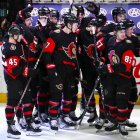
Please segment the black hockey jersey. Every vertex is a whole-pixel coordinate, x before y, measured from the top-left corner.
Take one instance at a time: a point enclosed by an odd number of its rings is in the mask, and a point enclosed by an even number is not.
[[[81,50],[80,59],[80,63],[81,61],[83,62],[89,66],[93,67],[91,66],[93,66],[93,62],[96,57],[95,48],[94,49],[95,45],[95,38],[94,36],[90,34],[90,32],[85,29],[81,30],[81,31],[78,38],[78,43],[80,46]]]
[[[73,33],[67,34],[62,30],[58,30],[57,32],[52,32],[54,33],[50,34],[50,38],[48,38],[47,44],[44,50],[44,58],[46,65],[49,64],[55,63],[53,64],[57,65],[61,64],[70,65],[74,67],[76,66],[76,34]]]

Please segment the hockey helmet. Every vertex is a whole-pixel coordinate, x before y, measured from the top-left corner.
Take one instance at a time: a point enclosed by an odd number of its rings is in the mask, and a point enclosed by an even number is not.
[[[100,16],[91,20],[88,25],[90,26],[91,25],[98,27],[103,27],[101,26],[105,25],[106,21],[106,17],[102,15],[100,15]]]
[[[81,13],[84,14],[85,12],[83,6],[79,5],[75,5],[75,7],[77,10],[77,14],[78,16],[80,12]]]
[[[42,17],[48,15],[46,14],[50,14],[50,11],[48,7],[41,7],[40,9],[39,7],[38,14],[41,18]]]
[[[134,24],[133,20],[127,19],[126,19],[122,21],[125,25],[126,28],[133,27],[134,25]]]
[[[50,13],[50,17],[55,17],[59,19],[59,14],[58,10],[51,10]]]
[[[101,14],[96,17],[96,18],[101,25],[101,26],[105,25],[107,20],[106,16],[105,16],[102,14]]]
[[[115,7],[112,11],[112,15],[113,19],[115,15],[116,16],[119,14],[126,14],[126,10],[122,7]]]
[[[116,29],[115,27],[116,31],[121,30],[126,30],[126,26],[125,26],[124,22],[119,22],[121,23],[116,24]]]
[[[21,32],[19,26],[17,25],[13,25],[9,28],[8,33],[10,37],[13,37],[15,35],[20,35]]]
[[[68,23],[79,23],[79,19],[77,17],[76,18],[74,14],[66,14],[64,17],[64,21],[65,25]]]

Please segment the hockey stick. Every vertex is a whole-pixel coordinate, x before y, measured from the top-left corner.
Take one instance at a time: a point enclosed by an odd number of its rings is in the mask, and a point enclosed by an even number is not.
[[[88,100],[85,108],[81,116],[80,115],[80,120],[77,126],[77,128],[78,130],[80,126],[87,111],[91,100],[95,92],[96,88],[97,87],[100,80],[100,77],[98,76],[95,82],[95,84],[89,99]]]
[[[69,13],[71,14],[73,4],[73,0],[69,0],[70,6]]]
[[[21,103],[22,103],[22,101],[26,93],[32,79],[32,77],[30,77],[26,85],[21,97],[15,109],[15,110],[12,121],[10,122],[13,123],[14,119],[15,116]],[[45,47],[48,47],[49,44],[45,45],[47,44],[45,43],[44,42],[43,47],[37,60],[34,66],[33,70],[36,70],[41,58]]]
[[[100,76],[98,76],[95,82],[94,87],[91,93],[90,98],[89,98],[85,108],[83,112],[77,120],[80,120],[77,127],[78,129],[79,127],[80,126],[85,115],[87,111],[91,100],[94,94],[100,80]],[[97,49],[95,48],[94,47],[95,51],[96,61],[100,61],[98,55]],[[94,33],[93,38],[93,39],[96,44],[96,37]],[[95,33],[95,28],[93,28],[93,32]]]

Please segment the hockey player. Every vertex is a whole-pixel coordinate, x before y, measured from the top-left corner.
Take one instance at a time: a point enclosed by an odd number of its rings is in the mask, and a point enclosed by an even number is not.
[[[33,8],[34,7],[28,7],[18,12],[16,20],[16,22],[20,27],[23,31],[24,32],[22,40],[22,44],[26,47],[24,47],[25,51],[25,56],[27,60],[28,66],[29,68],[33,68],[34,67],[39,55],[39,51],[38,42],[43,40],[42,34],[34,27],[32,27],[32,23],[31,12]],[[34,107],[35,105],[37,109],[37,95],[39,84],[38,74],[35,74],[37,75],[33,77],[32,80],[30,84],[32,96],[32,111]],[[39,127],[39,121],[35,121],[35,122]],[[35,81],[37,82],[32,82]]]
[[[48,7],[43,7],[39,8],[38,12],[39,18],[38,18],[36,26],[37,26],[41,29],[39,30],[43,30],[43,28],[45,28],[47,24],[48,16],[49,13],[50,15],[50,11]]]
[[[61,123],[62,121],[64,125],[63,127],[67,126],[68,127],[74,127],[75,123],[69,118],[69,114],[72,100],[73,89],[75,85],[74,80],[75,80],[73,74],[74,76],[75,69],[77,64],[76,63],[75,52],[76,54],[76,48],[75,44],[76,42],[76,38],[75,31],[77,30],[78,26],[78,21],[76,17],[70,14],[69,14],[64,18],[65,26],[63,29],[53,33],[49,36],[47,44],[49,45],[44,50],[44,59],[46,66],[46,67],[48,74],[48,78],[50,85],[50,99],[49,104],[50,126],[51,130],[59,131],[58,130],[58,123],[59,111],[60,103],[62,100],[61,117]]]
[[[51,31],[61,28],[59,24],[58,26],[59,19],[59,15],[60,16],[58,11],[56,10],[51,10],[50,13],[50,17],[48,21],[48,25],[47,26],[50,30]]]
[[[130,94],[130,97],[128,103],[128,120],[126,122],[126,126],[130,128],[130,130],[137,130],[136,127],[137,125],[136,124],[129,121],[131,114],[135,104],[136,104],[137,98],[138,100],[138,96],[137,94],[138,92],[135,78],[134,77],[133,75],[132,77],[132,86]],[[139,57],[140,55],[140,49],[138,37],[134,34],[134,22],[132,20],[127,19],[123,20],[123,21],[126,27],[126,33],[127,39],[131,40],[134,47],[134,53],[136,57]]]
[[[15,138],[20,138],[18,137],[22,134],[15,128],[14,114],[14,110],[16,107],[19,101],[26,84],[27,80],[26,77],[28,76],[32,77],[35,73],[35,70],[29,69],[27,66],[27,64],[24,58],[23,46],[20,43],[21,39],[20,30],[18,26],[14,25],[9,29],[9,39],[5,42],[3,42],[2,51],[2,55],[4,71],[4,76],[7,86],[7,92],[8,90],[7,99],[7,103],[5,111],[8,127],[7,134],[8,132],[8,137]],[[41,135],[37,132],[41,132],[41,130],[37,128],[34,127],[34,124],[32,120],[32,112],[31,105],[30,100],[31,102],[31,97],[30,88],[28,88],[27,92],[24,97],[22,102],[23,108],[23,113],[27,123],[27,129],[26,127],[27,132],[27,136],[28,135],[35,133],[39,135]]]
[[[113,20],[117,23],[121,22],[122,20],[126,18],[126,12],[124,8],[122,7],[115,7],[112,11],[112,16]]]
[[[37,96],[38,111],[40,122],[41,120],[41,125],[45,126],[49,126],[48,123],[49,123],[48,116],[48,109],[49,93],[49,83],[45,78],[47,74],[44,62],[42,59],[39,66],[39,81],[40,85],[39,90]],[[39,19],[37,21],[36,27],[43,35],[45,39],[49,37],[49,32],[50,34],[51,29],[48,28],[48,21],[49,19],[47,17],[48,9],[50,8],[43,7],[41,8],[40,8],[38,12],[39,16]],[[50,14],[50,11],[49,12]]]
[[[57,24],[59,20],[59,12],[56,10],[51,10],[50,13],[50,19],[51,23]]]
[[[75,5],[75,7],[77,10],[77,15],[76,15],[78,19],[79,19],[81,24],[82,24],[82,21],[85,15],[85,12],[83,6],[79,5]]]
[[[106,21],[102,18],[101,19],[101,14],[99,17],[98,15],[96,19],[92,19],[89,24],[89,27],[85,29],[81,30],[79,37],[80,47],[81,47],[80,62],[81,69],[83,77],[83,80],[86,81],[87,84],[86,87],[82,87],[84,88],[84,93],[86,97],[87,101],[88,100],[93,88],[98,75],[96,69],[96,65],[95,67],[94,63],[96,60],[96,54],[94,48],[96,41],[96,35],[100,30],[100,28],[104,25]],[[97,118],[96,106],[95,102],[95,98],[93,98],[90,103],[88,111],[90,114],[90,118],[88,119],[88,123],[91,125]]]
[[[115,129],[119,126],[119,132],[123,135],[128,135],[128,133],[125,128],[126,121],[127,119],[128,105],[129,93],[130,89],[132,86],[131,78],[133,74],[132,73],[133,68],[135,65],[135,56],[133,52],[133,45],[131,41],[126,39],[125,32],[126,26],[122,23],[120,23],[116,25],[116,37],[114,37],[110,38],[107,44],[105,57],[106,55],[106,64],[108,65],[102,65],[102,66],[98,68],[99,73],[106,76],[104,83],[105,97],[108,102],[109,107],[111,116],[113,118],[112,123],[113,124],[105,128],[106,131],[111,131]]]

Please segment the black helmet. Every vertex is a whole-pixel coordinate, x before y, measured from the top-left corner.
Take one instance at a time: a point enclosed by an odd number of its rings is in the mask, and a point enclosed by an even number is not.
[[[9,28],[8,33],[10,37],[13,37],[15,35],[20,35],[21,31],[20,33],[20,29],[18,25],[13,25]]]
[[[134,25],[134,24],[133,20],[128,19],[124,19],[122,22],[124,23],[126,28],[133,27]]]
[[[50,13],[50,17],[55,17],[59,19],[59,14],[58,10],[51,10]]]
[[[96,17],[96,18],[101,25],[101,26],[105,25],[107,20],[106,16],[105,16],[102,14],[101,14]]]
[[[48,7],[41,7],[40,9],[39,7],[38,14],[41,18],[42,15],[42,17],[48,15],[46,14],[50,14],[50,11]]]
[[[112,15],[113,19],[115,15],[116,16],[119,14],[126,14],[126,12],[124,8],[122,7],[115,7],[112,11]]]
[[[77,15],[79,15],[79,13],[83,13],[84,14],[85,13],[84,10],[83,6],[79,5],[75,5],[75,7],[77,10]]]
[[[77,17],[76,18],[74,14],[66,14],[64,17],[64,21],[65,25],[68,23],[79,23],[79,19]]]
[[[116,29],[115,27],[116,31],[121,30],[126,30],[126,27],[124,23],[123,22],[119,22],[121,23],[116,24]]]
[[[95,18],[90,21],[88,25],[92,25],[98,27],[102,27],[104,24],[105,26],[106,20],[100,17],[96,18]]]

